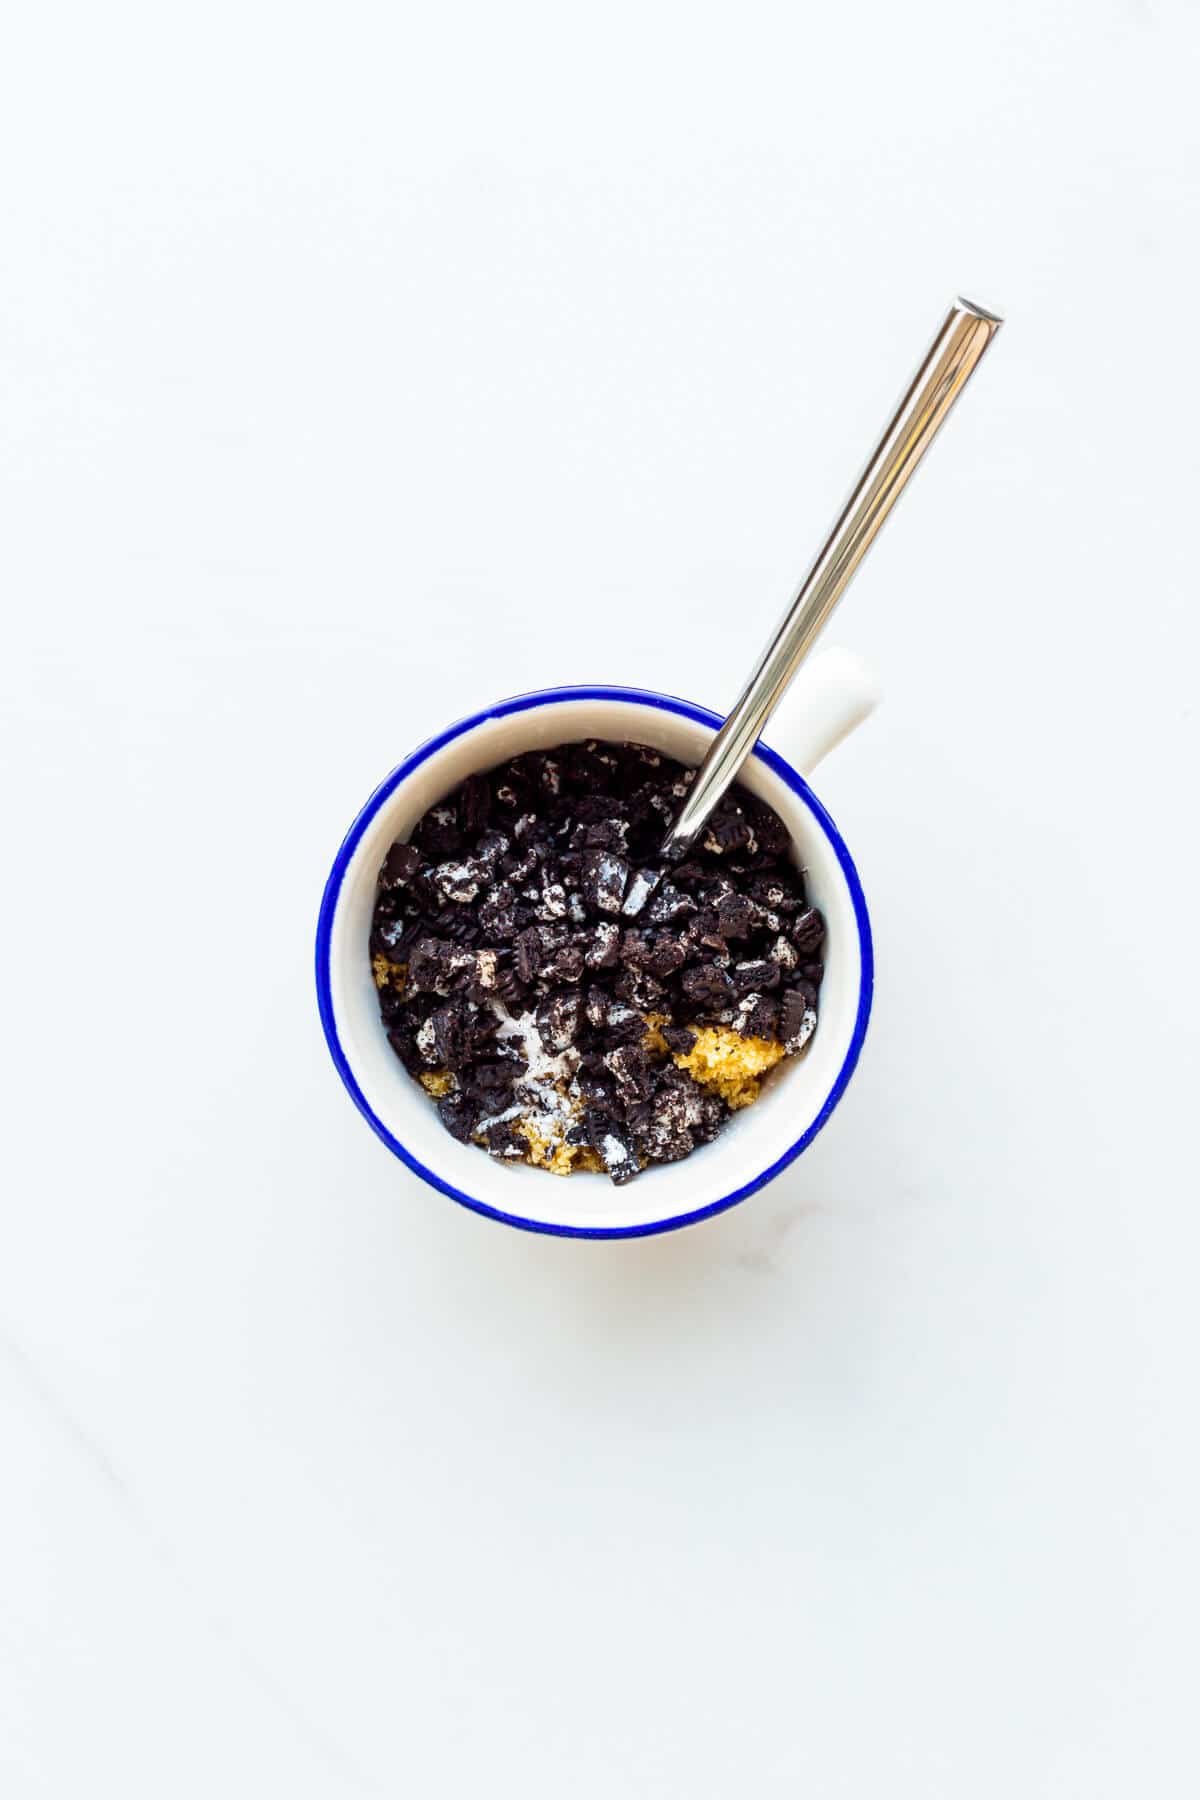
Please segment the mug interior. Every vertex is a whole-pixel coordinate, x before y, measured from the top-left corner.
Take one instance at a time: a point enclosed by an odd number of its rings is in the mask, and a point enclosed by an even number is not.
[[[559,1178],[526,1165],[501,1164],[478,1147],[460,1144],[443,1128],[433,1103],[397,1060],[381,1025],[368,948],[378,868],[394,839],[407,837],[423,812],[465,778],[523,752],[590,737],[643,742],[687,764],[698,763],[720,719],[689,702],[632,690],[589,688],[520,696],[452,727],[409,756],[371,797],[346,838],[327,883],[318,927],[317,982],[322,1021],[334,1060],[355,1102],[378,1134],[416,1173],[452,1198],[511,1224],[570,1235],[619,1236],[671,1229],[730,1206],[764,1184],[804,1148],[832,1111],[852,1072],[866,1031],[872,988],[871,940],[865,902],[853,863],[834,825],[798,773],[761,743],[741,771],[741,785],[776,809],[788,827],[812,902],[828,921],[818,1026],[805,1053],[774,1068],[757,1103],[733,1115],[716,1140],[679,1163],[654,1166],[620,1189],[604,1175],[582,1172]]]

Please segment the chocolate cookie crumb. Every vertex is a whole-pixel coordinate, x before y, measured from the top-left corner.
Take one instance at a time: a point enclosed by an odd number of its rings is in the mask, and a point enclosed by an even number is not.
[[[696,843],[665,865],[660,842],[695,774],[648,746],[588,740],[524,755],[469,779],[422,815],[408,841],[391,846],[380,870],[368,952],[387,1038],[406,1071],[427,1090],[450,1134],[504,1162],[525,1162],[553,1173],[604,1172],[620,1186],[649,1166],[679,1161],[716,1137],[733,1112],[756,1100],[762,1076],[786,1057],[802,1053],[816,1027],[826,922],[809,901],[783,823],[771,809],[735,786]]]

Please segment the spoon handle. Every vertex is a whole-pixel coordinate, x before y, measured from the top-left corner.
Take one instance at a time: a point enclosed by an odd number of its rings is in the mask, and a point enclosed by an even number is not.
[[[664,842],[664,854],[678,853],[694,838],[735,777],[762,732],[765,723],[817,637],[1003,320],[959,297],[952,306],[899,405],[870,456],[852,492],[742,694],[711,743],[682,810]]]

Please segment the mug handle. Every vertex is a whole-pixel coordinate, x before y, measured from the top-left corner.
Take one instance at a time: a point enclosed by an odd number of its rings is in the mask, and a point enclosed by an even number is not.
[[[827,754],[871,714],[883,694],[876,674],[859,655],[841,648],[829,648],[813,656],[802,667],[791,684],[785,707],[788,729],[782,735],[788,759],[801,775],[807,778]]]

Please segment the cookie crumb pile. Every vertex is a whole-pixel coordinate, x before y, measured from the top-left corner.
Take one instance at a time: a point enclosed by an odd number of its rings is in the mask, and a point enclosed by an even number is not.
[[[764,1073],[806,1047],[817,1024],[825,922],[807,902],[802,872],[790,861],[787,831],[773,810],[735,785],[681,863],[663,863],[661,842],[694,773],[646,745],[588,741],[530,753],[468,780],[421,817],[409,841],[393,844],[380,871],[370,942],[371,967],[388,1040],[406,1069],[430,1094],[448,1131],[503,1161],[524,1162],[560,1175],[601,1170],[622,1184],[650,1165],[678,1161],[715,1137],[732,1113],[756,1100]]]

